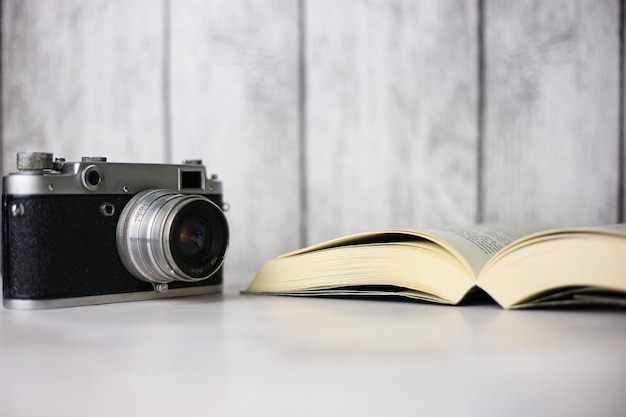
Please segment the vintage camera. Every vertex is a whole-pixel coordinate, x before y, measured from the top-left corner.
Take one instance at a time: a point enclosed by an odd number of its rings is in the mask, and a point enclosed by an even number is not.
[[[5,176],[3,182],[2,220],[3,224],[3,294],[5,307],[20,309],[52,308],[202,294],[222,291],[223,265],[229,239],[229,231],[222,199],[222,184],[215,175],[207,178],[205,168],[200,161],[186,161],[180,165],[157,164],[111,163],[100,157],[82,158],[82,162],[68,162],[49,153],[19,153],[17,157],[18,172]]]

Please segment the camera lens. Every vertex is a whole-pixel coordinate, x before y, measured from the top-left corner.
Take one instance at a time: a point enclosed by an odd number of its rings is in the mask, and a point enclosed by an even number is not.
[[[154,283],[165,283],[177,280],[191,282],[207,279],[221,267],[227,249],[229,233],[225,217],[221,209],[208,198],[198,195],[186,195],[167,190],[146,190],[136,195],[125,207],[120,216],[117,228],[117,242],[118,252],[126,268],[137,278]]]
[[[175,232],[177,246],[182,255],[190,258],[198,254],[206,247],[205,242],[206,242],[207,228],[197,219],[187,219],[184,224],[180,227],[180,231]]]

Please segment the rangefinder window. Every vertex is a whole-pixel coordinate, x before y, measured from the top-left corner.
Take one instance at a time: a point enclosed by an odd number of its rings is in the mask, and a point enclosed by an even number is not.
[[[203,173],[200,171],[180,171],[180,190],[195,189],[203,189]]]
[[[83,179],[82,177],[83,185],[89,190],[94,191],[98,189],[100,184],[102,180],[102,175],[99,167],[94,165],[89,165],[83,172]]]

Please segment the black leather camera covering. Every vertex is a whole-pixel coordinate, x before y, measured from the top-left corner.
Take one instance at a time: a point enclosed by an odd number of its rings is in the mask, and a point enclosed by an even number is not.
[[[3,292],[5,298],[32,299],[48,299],[148,291],[154,291],[152,284],[136,279],[125,269],[118,255],[116,243],[116,228],[120,213],[133,195],[101,195],[14,196],[3,196]],[[169,283],[169,288],[194,287],[222,284],[224,272],[220,269],[208,279],[192,283],[177,281]],[[105,216],[100,209],[104,203],[111,203],[115,208],[114,216]],[[10,213],[12,204],[22,204],[24,208],[23,215],[15,216]],[[221,195],[205,195],[221,207]]]

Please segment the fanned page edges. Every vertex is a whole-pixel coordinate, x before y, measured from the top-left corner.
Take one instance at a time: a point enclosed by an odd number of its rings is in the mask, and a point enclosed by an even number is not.
[[[385,244],[419,242],[430,242],[440,247],[447,252],[458,262],[466,269],[468,274],[473,275],[478,271],[473,271],[471,266],[463,255],[459,251],[444,240],[427,232],[414,230],[398,230],[386,230],[380,231],[359,233],[337,238],[280,255],[276,258],[279,259],[289,257],[315,251],[358,245]]]
[[[577,228],[551,230],[534,234],[513,243],[496,255],[482,270],[477,284],[491,295],[502,307],[509,308],[587,304],[594,300],[603,301],[598,304],[607,304],[611,302],[616,306],[624,305],[618,299],[626,296],[626,228],[621,227]]]
[[[422,232],[394,230],[352,235],[333,240],[282,255],[265,263],[252,283],[245,292],[281,295],[374,296],[389,295],[452,304],[458,303],[475,284],[475,277],[469,264],[457,250],[439,239]],[[388,290],[395,287],[395,291]]]

